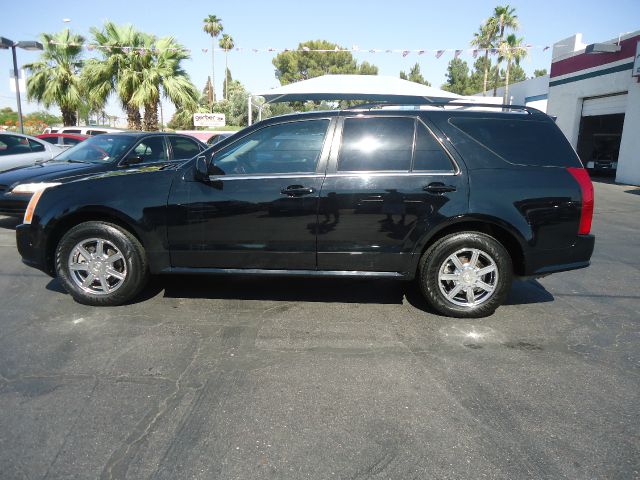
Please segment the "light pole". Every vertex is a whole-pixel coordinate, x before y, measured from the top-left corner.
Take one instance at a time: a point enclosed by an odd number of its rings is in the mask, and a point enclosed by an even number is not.
[[[11,49],[12,51],[14,76],[15,84],[19,126],[20,133],[24,133],[21,105],[19,82],[19,73],[17,64],[16,47],[28,50],[43,50],[43,46],[40,42],[34,41],[24,41],[14,42],[4,37],[0,37],[0,49]]]

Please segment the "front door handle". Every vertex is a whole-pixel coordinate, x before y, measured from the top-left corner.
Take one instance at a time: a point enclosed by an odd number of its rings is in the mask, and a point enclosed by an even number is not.
[[[305,187],[301,185],[291,185],[281,190],[281,194],[291,196],[302,196],[312,194],[315,190],[312,188]]]
[[[456,187],[452,185],[446,185],[441,182],[433,182],[423,187],[423,190],[432,193],[443,193],[456,191]]]

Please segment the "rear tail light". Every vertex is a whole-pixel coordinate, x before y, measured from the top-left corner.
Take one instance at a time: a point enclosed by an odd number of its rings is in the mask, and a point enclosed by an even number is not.
[[[583,168],[571,167],[567,169],[577,182],[581,191],[582,204],[578,234],[585,235],[590,233],[592,221],[594,205],[594,189],[587,170]]]

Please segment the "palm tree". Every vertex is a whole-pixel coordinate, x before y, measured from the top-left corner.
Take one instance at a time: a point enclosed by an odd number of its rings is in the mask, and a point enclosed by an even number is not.
[[[214,54],[215,50],[215,39],[223,30],[222,19],[221,19],[214,15],[208,15],[203,21],[204,23],[203,28],[204,32],[210,35],[212,39],[212,46],[211,50],[212,60],[212,85],[215,85],[215,58]],[[213,88],[213,102],[215,102],[215,88]]]
[[[65,126],[75,125],[77,120],[76,112],[82,103],[83,95],[82,83],[79,74],[83,64],[81,56],[84,40],[82,36],[71,33],[68,28],[56,34],[41,33],[40,38],[44,48],[39,61],[23,66],[32,73],[27,82],[27,93],[28,99],[40,102],[47,108],[54,104],[60,108]]]
[[[505,88],[503,100],[503,104],[507,104],[508,98],[509,80],[510,70],[512,63],[519,65],[521,59],[525,58],[527,55],[527,49],[523,45],[524,38],[516,38],[515,34],[511,34],[507,36],[506,42],[501,45],[500,57],[498,58],[504,60],[506,59],[507,63],[505,79]]]
[[[498,49],[502,48],[505,30],[508,28],[516,31],[519,27],[519,23],[517,15],[515,13],[515,8],[510,7],[507,3],[507,5],[495,7],[493,18],[497,25],[499,34],[497,39]],[[499,56],[494,82],[493,96],[496,96],[497,87],[498,85],[500,65],[500,58]]]
[[[198,91],[181,65],[181,61],[189,58],[187,51],[172,37],[166,37],[159,39],[148,36],[147,41],[147,50],[142,59],[142,68],[139,75],[140,84],[131,97],[131,103],[138,107],[144,107],[143,129],[147,131],[158,131],[158,108],[161,97],[168,97],[178,110],[191,110],[195,109],[199,95]]]
[[[480,49],[484,49],[483,96],[486,96],[489,67],[489,50],[494,48],[498,26],[498,24],[495,17],[490,17],[479,28],[478,32],[474,33],[474,37],[471,42],[471,46],[475,46]]]
[[[225,100],[228,99],[228,85],[229,81],[228,68],[228,54],[229,50],[233,49],[235,45],[232,37],[227,34],[223,34],[219,42],[219,46],[225,51],[225,71],[224,92]]]
[[[83,78],[88,88],[91,102],[97,106],[103,106],[111,93],[116,92],[124,110],[126,111],[129,129],[140,130],[142,126],[139,108],[131,103],[131,99],[135,91],[139,88],[142,65],[142,59],[148,43],[149,36],[136,30],[132,25],[119,26],[112,22],[106,21],[102,30],[92,27],[91,31],[98,48],[102,55],[103,59],[92,59],[87,61],[83,73]]]

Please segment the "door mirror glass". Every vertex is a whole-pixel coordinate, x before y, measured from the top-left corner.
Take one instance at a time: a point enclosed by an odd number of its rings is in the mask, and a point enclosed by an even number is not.
[[[131,165],[141,163],[143,162],[143,157],[134,153],[131,153],[133,154],[128,155],[123,162],[123,165]]]
[[[209,177],[208,168],[208,163],[206,155],[200,155],[196,158],[195,167],[195,176],[197,180],[202,181],[208,181]]]

